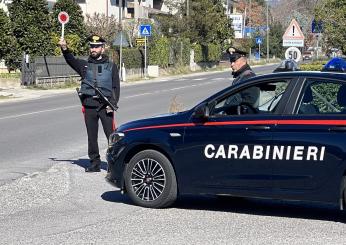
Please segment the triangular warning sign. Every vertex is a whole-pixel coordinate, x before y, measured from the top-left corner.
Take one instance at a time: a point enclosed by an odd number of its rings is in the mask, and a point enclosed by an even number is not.
[[[150,34],[147,28],[145,26],[142,31],[142,35],[149,35]]]
[[[300,40],[304,40],[304,35],[298,23],[295,19],[292,19],[292,20],[289,26],[286,30],[283,36],[283,39],[291,39]]]

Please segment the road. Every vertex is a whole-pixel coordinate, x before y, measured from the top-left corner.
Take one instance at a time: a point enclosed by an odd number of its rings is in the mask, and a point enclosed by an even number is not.
[[[234,199],[222,200],[212,197],[183,196],[172,208],[160,210],[142,208],[132,205],[129,199],[104,181],[105,172],[86,174],[83,167],[87,165],[85,128],[81,122],[82,118],[79,102],[74,93],[69,93],[17,103],[0,104],[0,127],[2,132],[0,142],[1,161],[0,210],[0,244],[192,244],[344,244],[346,240],[345,229],[345,219],[336,208],[314,204],[250,199]],[[209,95],[227,86],[230,81],[228,72],[214,73],[182,77],[168,81],[122,86],[120,108],[117,113],[118,123],[167,112],[172,98],[178,95],[178,100],[185,108],[189,108]],[[103,153],[107,145],[100,128],[100,137]],[[264,73],[274,68],[266,67],[255,72]]]

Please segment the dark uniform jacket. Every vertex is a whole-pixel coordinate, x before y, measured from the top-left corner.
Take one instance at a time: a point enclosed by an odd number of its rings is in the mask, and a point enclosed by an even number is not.
[[[254,77],[256,75],[254,71],[252,70],[248,64],[247,64],[242,67],[242,68],[235,72],[232,72],[232,74],[234,78],[232,85],[234,85],[240,83],[245,80],[249,78]]]
[[[236,94],[232,96],[227,99],[226,104],[231,105],[229,106],[234,106],[242,104],[249,105],[255,109],[258,105],[259,92],[259,88],[255,87],[251,87],[251,88],[243,90],[241,93]],[[232,85],[240,84],[241,83],[245,80],[249,78],[253,77],[256,75],[253,70],[252,70],[248,64],[247,64],[242,67],[242,68],[235,72],[231,72],[234,78]]]
[[[109,63],[109,59],[106,55],[102,55],[102,57],[100,60],[96,60],[90,57],[86,60],[79,59],[75,58],[71,52],[67,49],[68,50],[62,51],[65,59],[68,64],[80,75],[82,79],[85,79],[88,66],[88,63],[100,64]],[[116,106],[119,100],[120,92],[120,85],[118,69],[116,65],[117,64],[111,63],[113,64],[112,71],[112,89],[111,96],[109,99],[112,104]],[[85,95],[87,96],[83,96],[82,103],[84,106],[93,107],[98,107],[100,106],[100,102],[96,99],[91,96]]]

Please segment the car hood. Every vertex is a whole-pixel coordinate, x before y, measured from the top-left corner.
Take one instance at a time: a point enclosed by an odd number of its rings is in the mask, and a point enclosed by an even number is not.
[[[174,113],[170,113],[157,115],[149,118],[132,121],[126,123],[121,125],[117,130],[118,132],[122,132],[139,130],[144,128],[153,127],[157,127],[171,125],[176,125],[178,126],[189,122],[190,117],[191,113],[191,110],[182,112]]]

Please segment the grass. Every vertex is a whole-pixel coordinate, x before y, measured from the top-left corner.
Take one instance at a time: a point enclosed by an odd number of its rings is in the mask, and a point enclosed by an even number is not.
[[[51,83],[49,82],[32,85],[27,86],[28,89],[39,90],[58,89],[62,89],[75,88],[80,86],[80,82],[75,79],[69,79],[65,82],[55,82]]]
[[[8,99],[13,98],[12,95],[5,95],[7,96],[3,95],[0,95],[0,100],[3,99]]]
[[[0,73],[0,78],[19,78],[21,77],[21,73],[19,72],[15,72],[17,73]]]

